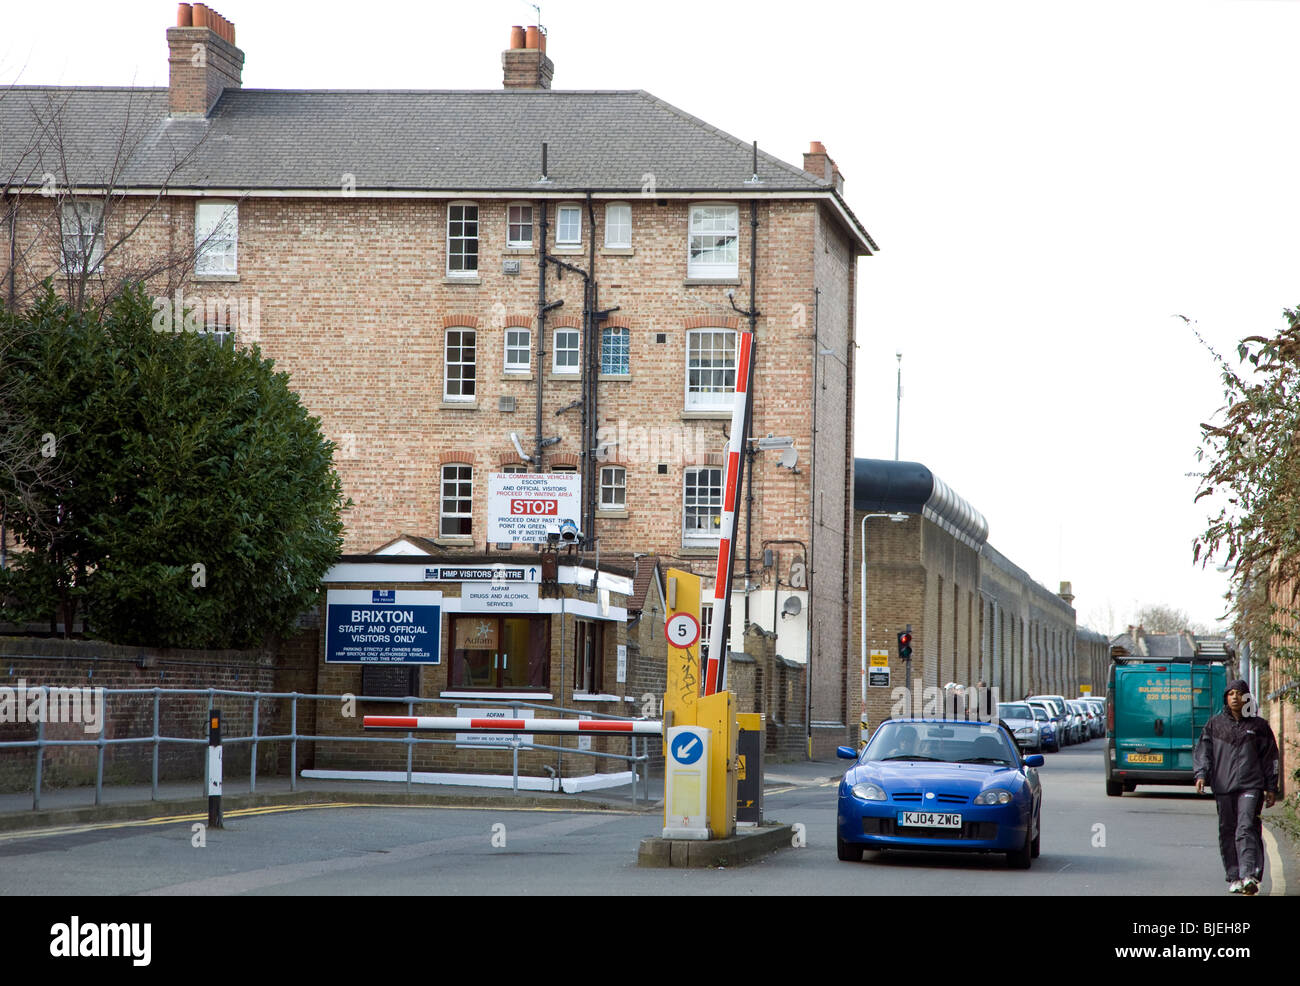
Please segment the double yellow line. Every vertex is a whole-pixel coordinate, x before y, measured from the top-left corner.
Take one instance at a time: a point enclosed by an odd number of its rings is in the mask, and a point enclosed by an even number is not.
[[[230,810],[223,812],[224,819],[297,811],[332,808],[428,808],[455,810],[520,811],[566,813],[638,814],[630,810],[577,808],[562,806],[551,807],[533,806],[470,806],[372,803],[364,802],[333,802],[295,805],[271,805]],[[207,812],[197,813],[49,828],[0,833],[0,842],[45,838],[124,828],[207,822]]]
[[[206,823],[208,817],[206,812],[189,814],[86,824],[0,833],[0,842],[80,834],[90,832],[125,828],[201,822]],[[223,812],[223,817],[228,818],[324,808],[357,807],[377,807],[372,805],[346,802],[296,805],[272,805],[231,810]]]

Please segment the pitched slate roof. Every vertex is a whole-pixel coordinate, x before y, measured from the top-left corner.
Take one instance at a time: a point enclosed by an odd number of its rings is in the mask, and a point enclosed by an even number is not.
[[[756,197],[786,193],[824,193],[834,198],[872,250],[876,245],[829,182],[759,150],[757,183],[752,183],[752,146],[642,91],[489,90],[485,91],[337,91],[226,89],[207,118],[169,118],[166,88],[85,88],[18,86],[0,92],[0,183],[13,176],[21,184],[38,184],[46,171],[63,178],[64,170],[51,134],[61,132],[69,159],[67,178],[89,186],[112,172],[120,188],[307,190],[337,192],[350,174],[358,191],[577,193],[589,191],[637,195],[651,182],[657,196],[686,193],[742,193]],[[113,170],[118,135],[129,132],[129,161]],[[548,182],[541,183],[541,143],[548,143]]]

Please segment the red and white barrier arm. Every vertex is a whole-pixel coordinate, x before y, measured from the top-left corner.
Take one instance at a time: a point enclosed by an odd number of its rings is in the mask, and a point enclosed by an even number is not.
[[[363,729],[383,731],[480,732],[543,734],[573,734],[662,735],[663,728],[662,722],[653,721],[607,720],[483,718],[477,717],[374,716],[363,717]]]
[[[749,402],[749,388],[753,333],[746,329],[738,331],[739,348],[730,437],[727,445],[721,521],[721,534],[713,592],[713,620],[710,630],[708,659],[705,674],[704,695],[713,695],[720,689],[724,656],[723,650],[730,616],[728,606],[735,552],[734,533],[740,470],[746,442],[746,419]]]

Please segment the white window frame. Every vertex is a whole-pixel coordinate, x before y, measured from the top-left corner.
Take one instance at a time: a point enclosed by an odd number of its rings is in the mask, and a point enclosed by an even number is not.
[[[507,248],[529,248],[533,246],[534,225],[532,204],[527,202],[512,202],[507,205]],[[527,240],[513,236],[513,227],[526,225],[522,219],[517,223],[512,221],[511,212],[516,209],[526,209],[528,216],[526,223],[528,230],[528,236]]]
[[[444,330],[444,385],[443,398],[445,403],[460,402],[471,403],[477,400],[477,329],[465,326],[452,326]],[[468,347],[466,346],[462,335],[455,344],[459,358],[453,361],[451,357],[453,345],[451,338],[451,333],[470,333],[472,337]],[[473,372],[467,377],[461,372],[453,378],[452,367],[473,367]],[[463,358],[466,347],[470,349],[472,358],[468,361]],[[466,379],[470,382],[468,394],[465,387]],[[458,383],[454,389],[452,383],[454,378]]]
[[[723,496],[724,470],[719,466],[686,467],[683,476],[682,528],[682,541],[684,546],[696,546],[707,547],[716,545],[720,538]],[[716,503],[702,503],[698,491],[701,487],[698,480],[702,473],[716,474],[716,481],[708,483],[705,489],[717,491],[707,497],[711,500],[716,497]],[[702,517],[710,517],[716,515],[716,523],[701,528],[698,520]],[[696,479],[695,494],[690,493],[692,476]],[[687,518],[693,507],[695,511],[694,523]]]
[[[524,327],[512,326],[505,329],[505,357],[504,372],[510,374],[526,374],[530,372],[531,366],[531,329]],[[517,359],[512,362],[511,355],[523,351],[524,360],[521,364]],[[522,345],[517,339],[512,346],[511,336],[523,335]]]
[[[605,244],[606,248],[623,249],[631,248],[631,207],[629,203],[623,202],[609,202],[605,208]],[[614,214],[616,210],[627,218],[615,221]]]
[[[470,278],[479,276],[479,259],[481,255],[481,233],[478,206],[476,202],[466,201],[457,201],[449,204],[447,213],[446,246],[447,255],[446,272],[447,277],[465,277]],[[457,256],[461,257],[462,264],[460,269],[453,269],[453,243],[466,244],[473,243],[473,268],[464,267],[464,259],[470,255],[463,249]],[[473,222],[473,236],[465,234],[465,224]],[[472,220],[465,218],[464,210],[472,207],[474,211]],[[453,236],[453,223],[461,223],[459,235]]]
[[[74,199],[62,202],[60,207],[61,265],[64,271],[71,274],[98,273],[102,271],[105,246],[104,242],[103,221],[104,203],[98,200]],[[69,248],[69,240],[75,241],[71,252]]]
[[[739,215],[738,206],[726,203],[703,203],[691,206],[689,211],[687,277],[709,279],[738,277],[739,249]]]
[[[440,538],[473,538],[473,466],[465,463],[448,463],[443,465],[440,472],[439,509],[439,525],[438,529]],[[444,529],[448,521],[456,523],[463,519],[469,519],[469,533],[458,532],[448,533]],[[459,486],[462,482],[468,484],[469,492],[463,495]],[[447,487],[449,483],[457,485],[453,492],[449,497]],[[454,502],[455,509],[448,510],[449,502]],[[467,504],[468,510],[462,509]]]
[[[553,331],[553,373],[559,375],[578,375],[581,371],[581,334],[579,329],[570,327],[559,327]],[[559,359],[562,352],[575,354],[576,358],[572,366],[560,363]],[[561,346],[560,337],[562,333],[571,336],[576,344],[572,346]]]
[[[699,658],[702,662],[707,661],[713,621],[714,603],[701,601],[700,614]]]
[[[571,203],[559,204],[556,213],[556,225],[555,242],[558,246],[562,245],[567,246],[580,245],[582,241],[582,209],[580,205]],[[567,211],[576,214],[576,236],[571,232],[567,237],[564,233],[564,216]]]
[[[630,375],[630,330],[622,326],[601,326],[601,343],[599,371],[601,375],[612,376],[625,376]],[[606,369],[605,354],[606,333],[612,335],[620,335],[627,341],[626,352],[626,365],[622,370],[614,369]]]
[[[195,203],[195,276],[234,275],[238,274],[238,203],[225,201],[200,200]]]
[[[685,387],[685,406],[687,410],[708,410],[729,409],[733,404],[738,366],[738,343],[736,331],[719,327],[691,330],[687,331]],[[706,336],[730,336],[731,364],[717,363],[706,365],[699,363],[700,356],[695,346],[704,341]],[[730,389],[724,389],[716,385],[720,378],[724,378],[729,371],[731,379]],[[697,361],[697,365],[692,365],[693,358]],[[718,351],[711,348],[710,353]]]
[[[622,466],[602,466],[599,475],[599,510],[625,510],[627,505],[626,500],[626,468]]]

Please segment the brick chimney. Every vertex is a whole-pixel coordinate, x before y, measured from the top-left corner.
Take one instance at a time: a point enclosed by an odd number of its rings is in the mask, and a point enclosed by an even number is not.
[[[504,87],[508,89],[550,89],[554,67],[553,62],[545,55],[546,37],[539,26],[530,26],[526,30],[521,26],[512,26],[510,36],[510,48],[502,53],[502,62],[504,73]]]
[[[835,189],[838,193],[843,194],[844,179],[833,159],[831,159],[822,143],[818,141],[810,141],[810,151],[804,154],[803,169],[821,179],[833,182]]]
[[[241,88],[244,54],[235,44],[235,25],[204,4],[179,3],[176,26],[166,31],[169,50],[169,99],[170,115],[174,117],[203,117],[207,115],[225,88]]]

